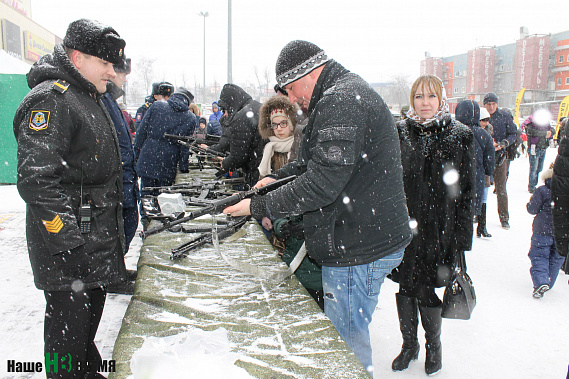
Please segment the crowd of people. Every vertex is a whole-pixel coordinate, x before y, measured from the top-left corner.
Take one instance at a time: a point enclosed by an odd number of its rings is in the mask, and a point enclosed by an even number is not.
[[[14,130],[18,145],[18,191],[27,204],[27,243],[36,286],[46,294],[44,353],[70,352],[74,361],[84,362],[88,372],[50,373],[49,377],[103,377],[97,371],[101,358],[94,341],[107,292],[130,292],[137,273],[126,271],[124,257],[140,221],[145,228],[149,224],[139,198],[153,193],[139,188],[173,185],[178,172],[189,172],[189,150],[163,134],[203,138],[213,134],[221,137],[216,145],[204,147],[224,155],[212,160],[227,175],[242,176],[249,187],[260,187],[293,174],[297,179],[263,196],[254,196],[224,210],[230,217],[253,215],[288,265],[303,245],[308,253],[295,274],[370,374],[374,371],[369,328],[385,277],[400,283],[395,299],[403,342],[400,354],[392,362],[393,371],[405,370],[419,355],[418,329],[419,317],[426,336],[425,374],[434,375],[442,369],[442,302],[434,290],[446,285],[457,263],[472,246],[475,221],[477,238],[492,238],[486,227],[488,189],[494,183],[501,227],[510,229],[506,186],[510,161],[516,158],[520,131],[507,109],[498,107],[498,96],[491,92],[485,95],[482,106],[470,99],[457,104],[455,118],[450,113],[443,83],[436,75],[420,75],[411,86],[409,104],[397,124],[384,100],[365,80],[345,68],[312,42],[293,40],[282,49],[276,62],[275,95],[262,104],[232,82],[224,85],[209,120],[201,115],[190,90],[164,82],[154,83],[150,94],[131,121],[117,102],[132,65],[125,55],[125,42],[112,27],[82,18],[70,24],[63,42],[33,65],[27,77],[31,89],[14,116]],[[554,166],[544,172],[545,185],[537,186],[546,150],[556,131],[530,118],[523,123],[530,163],[528,189],[532,196],[526,209],[535,216],[530,253],[534,297],[541,298],[554,284],[569,249],[569,153],[566,127],[558,137],[560,151]]]

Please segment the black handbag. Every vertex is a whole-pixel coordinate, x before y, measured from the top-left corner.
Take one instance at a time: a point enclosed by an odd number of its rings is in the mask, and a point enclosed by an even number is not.
[[[459,319],[466,320],[470,319],[473,310],[476,304],[476,297],[474,287],[471,279],[466,272],[466,266],[464,252],[460,252],[458,256],[458,261],[454,272],[450,280],[445,289],[443,298],[442,313],[443,318]]]

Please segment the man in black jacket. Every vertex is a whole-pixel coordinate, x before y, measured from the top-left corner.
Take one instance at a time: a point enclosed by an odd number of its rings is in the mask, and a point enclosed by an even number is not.
[[[369,372],[373,372],[369,327],[384,277],[400,264],[405,248],[412,238],[403,184],[399,139],[392,115],[381,97],[362,79],[328,57],[324,51],[312,43],[298,40],[285,45],[276,63],[277,82],[309,117],[304,133],[297,159],[260,181],[257,186],[294,174],[298,176],[296,180],[264,196],[258,196],[223,210],[233,216],[237,216],[251,213],[257,220],[266,217],[272,220],[296,214],[303,214],[306,247],[311,258],[321,265],[325,304],[325,312],[344,339]]]
[[[119,143],[112,123],[101,100],[109,79],[116,76],[112,66],[124,60],[124,41],[113,28],[91,20],[81,19],[70,23],[63,43],[55,46],[53,54],[46,55],[34,64],[27,76],[31,92],[24,98],[15,115],[14,130],[18,146],[18,190],[27,205],[26,214],[26,227],[28,250],[36,286],[45,292],[46,304],[44,336],[46,361],[58,361],[59,369],[56,373],[46,367],[47,377],[101,377],[97,372],[101,358],[94,341],[106,297],[105,286],[127,280],[123,254],[125,244],[122,215],[122,176]]]
[[[219,121],[223,127],[223,134],[218,145],[210,146],[211,150],[223,152],[228,151],[229,155],[222,160],[221,164],[222,170],[226,172],[239,170],[244,174],[246,183],[252,186],[258,180],[259,176],[257,168],[262,158],[264,143],[258,132],[258,115],[261,104],[253,99],[240,87],[234,84],[225,84],[220,94],[219,107],[225,112]]]

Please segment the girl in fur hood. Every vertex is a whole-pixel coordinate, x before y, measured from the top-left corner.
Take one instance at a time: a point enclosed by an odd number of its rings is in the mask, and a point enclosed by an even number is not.
[[[553,171],[553,163],[548,170],[542,172],[541,177],[545,184],[538,187],[533,194],[527,204],[527,209],[528,213],[535,215],[532,227],[533,231],[531,239],[531,247],[528,255],[531,261],[530,273],[533,284],[533,297],[538,299],[543,297],[544,293],[551,289],[555,283],[560,269],[566,259],[558,254],[556,248],[553,231],[554,231],[552,213],[550,188]]]
[[[265,145],[261,162],[258,168],[261,179],[285,165],[288,161],[290,156],[294,138],[294,131],[297,125],[296,118],[296,108],[287,97],[278,95],[273,97],[263,104],[259,112],[259,122],[258,126],[261,137],[270,141]]]

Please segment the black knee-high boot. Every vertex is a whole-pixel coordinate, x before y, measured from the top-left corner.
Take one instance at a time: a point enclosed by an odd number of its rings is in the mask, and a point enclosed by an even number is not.
[[[478,237],[492,237],[492,235],[486,231],[486,218],[487,204],[483,202],[481,209],[481,213],[478,217],[477,236]]]
[[[417,299],[414,297],[407,297],[397,293],[396,298],[397,308],[401,331],[403,339],[403,345],[400,353],[395,359],[392,364],[392,369],[395,371],[399,371],[407,369],[411,361],[417,359],[420,347],[417,336],[418,318],[418,310]]]
[[[442,304],[437,307],[427,307],[419,306],[419,310],[421,315],[421,321],[425,331],[426,345],[425,343],[426,350],[425,371],[429,376],[438,373],[442,368],[442,347],[440,338],[442,327],[442,318],[441,314],[442,308]]]

